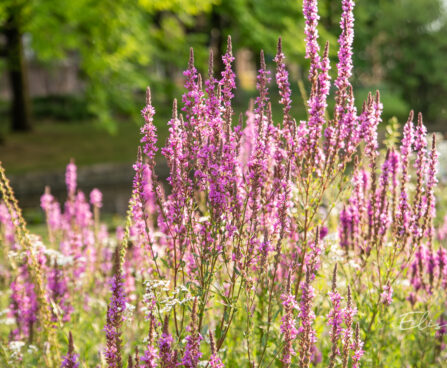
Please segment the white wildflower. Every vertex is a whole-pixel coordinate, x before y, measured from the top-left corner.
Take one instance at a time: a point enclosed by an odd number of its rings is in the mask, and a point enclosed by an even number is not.
[[[132,320],[134,316],[135,306],[126,302],[126,305],[124,314],[124,318],[127,323],[130,323]]]
[[[7,325],[14,325],[15,323],[15,319],[11,317],[10,317],[0,320],[0,324]]]
[[[25,344],[25,342],[21,341],[11,341],[8,346],[8,347],[10,351],[10,358],[14,361],[19,361],[23,359],[23,356],[21,350],[22,348]]]
[[[38,348],[34,345],[29,345],[28,348],[28,353],[30,353],[30,354],[38,351]]]
[[[349,261],[349,265],[354,269],[359,269],[362,267],[356,262],[354,262],[356,261],[352,259],[350,260]]]

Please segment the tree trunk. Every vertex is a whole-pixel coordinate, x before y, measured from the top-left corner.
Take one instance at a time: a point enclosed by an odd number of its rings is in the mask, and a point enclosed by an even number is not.
[[[28,131],[32,129],[31,118],[31,110],[27,74],[26,62],[24,52],[21,29],[20,28],[20,8],[9,8],[9,16],[4,28],[4,33],[6,40],[7,66],[12,94],[11,113],[11,129],[14,131]]]
[[[215,76],[220,77],[220,72],[224,69],[224,65],[222,60],[222,56],[225,52],[225,43],[226,39],[224,34],[223,23],[223,19],[216,5],[214,5],[211,12],[210,26],[211,26],[209,33],[210,37],[209,44],[214,53],[214,70]]]

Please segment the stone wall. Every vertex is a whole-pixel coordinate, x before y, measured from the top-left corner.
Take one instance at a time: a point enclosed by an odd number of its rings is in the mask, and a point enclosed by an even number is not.
[[[115,213],[123,215],[126,213],[128,201],[132,190],[132,181],[134,173],[131,162],[128,164],[102,164],[78,168],[78,188],[88,195],[93,188],[97,188],[102,191],[104,204],[103,211],[109,213]],[[30,173],[9,176],[11,183],[22,208],[37,208],[40,204],[40,197],[44,191],[45,186],[50,186],[52,194],[62,202],[66,198],[65,175],[64,170],[56,170],[58,171]],[[158,166],[157,173],[162,181],[167,177],[167,166],[162,164]]]
[[[30,93],[31,97],[42,97],[52,95],[73,95],[80,94],[84,90],[85,84],[79,76],[79,68],[77,62],[73,59],[60,62],[52,68],[46,67],[34,62],[28,63],[28,74]],[[6,73],[0,74],[0,99],[6,100],[10,100],[10,90],[8,76]]]

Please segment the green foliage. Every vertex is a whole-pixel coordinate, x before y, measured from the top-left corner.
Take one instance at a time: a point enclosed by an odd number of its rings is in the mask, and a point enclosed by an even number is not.
[[[399,140],[400,136],[400,131],[399,133],[400,125],[398,120],[396,117],[392,117],[388,122],[385,129],[386,131],[386,136],[384,140],[384,143],[386,147],[390,149],[394,147],[395,147]]]
[[[156,42],[157,32],[153,29],[159,12],[175,10],[183,15],[179,18],[189,17],[192,24],[190,15],[209,9],[212,1],[204,0],[200,2],[192,1],[186,6],[180,7],[177,1],[150,2],[144,1],[136,2],[104,0],[100,1],[80,0],[65,2],[50,0],[32,0],[28,2],[13,0],[0,3],[0,25],[4,22],[12,11],[20,15],[21,32],[30,36],[30,49],[37,60],[51,67],[69,57],[79,60],[81,72],[86,82],[86,93],[89,111],[95,115],[107,128],[112,128],[111,117],[116,113],[133,114],[136,92],[144,90],[150,80],[147,75],[148,67],[154,68],[157,62],[164,61],[153,56],[159,53]],[[170,17],[171,21],[161,25],[158,40],[173,31],[172,20],[176,17]],[[178,41],[173,47],[185,42],[183,25],[178,33]],[[171,49],[168,56],[172,59],[175,49]]]
[[[395,91],[417,111],[422,111],[427,119],[432,122],[446,120],[447,112],[443,106],[447,89],[447,65],[445,61],[447,54],[447,26],[445,4],[442,0],[401,0],[395,1],[373,0],[359,0],[356,15],[356,35],[355,48],[361,52],[357,53],[356,59],[357,75],[364,79],[380,79]],[[372,69],[372,74],[366,71]]]
[[[64,122],[82,121],[92,117],[88,110],[86,101],[83,96],[65,95],[50,95],[43,97],[37,97],[33,99],[33,113],[35,118],[43,119],[48,118],[58,120]]]
[[[262,48],[272,55],[277,37],[282,36],[284,48],[289,60],[301,60],[304,52],[302,32],[303,22],[299,2],[288,0],[280,2],[244,0],[226,1],[209,0],[193,1],[154,1],[142,0],[135,2],[103,0],[99,1],[81,0],[66,2],[34,0],[28,1],[8,0],[0,3],[0,23],[4,22],[11,8],[20,10],[22,31],[30,35],[31,45],[35,58],[51,67],[69,56],[78,58],[87,86],[86,92],[90,111],[104,123],[110,122],[113,111],[131,114],[134,109],[136,92],[143,90],[148,83],[154,84],[159,94],[171,99],[179,83],[178,77],[187,55],[187,45],[196,46],[196,63],[204,72],[207,62],[207,45],[216,46],[222,51],[226,34],[232,34],[235,48],[248,48],[256,53]],[[372,68],[391,87],[389,95],[384,98],[390,117],[394,115],[401,117],[407,113],[407,106],[401,102],[403,97],[419,110],[425,110],[431,117],[444,118],[440,100],[447,89],[446,65],[443,61],[445,50],[445,22],[440,0],[402,0],[395,2],[375,0],[358,6],[356,27],[358,56],[355,62],[361,71],[358,75],[359,83],[369,90],[373,89],[366,79],[376,77],[369,75],[365,76],[363,72]],[[340,11],[338,4],[328,1],[320,1],[322,11],[321,44],[328,40],[332,42],[339,35],[338,15]],[[337,49],[330,51],[335,64]]]
[[[209,47],[220,53],[224,50],[227,35],[232,34],[235,50],[248,49],[256,55],[262,49],[266,50],[267,60],[271,59],[279,36],[283,37],[283,46],[294,80],[298,65],[307,68],[304,54],[302,4],[294,0],[276,2],[269,0],[140,0],[136,1],[88,0],[65,1],[47,0],[5,0],[0,3],[0,28],[13,12],[20,19],[21,29],[26,36],[27,53],[50,69],[69,57],[78,60],[86,88],[85,92],[89,113],[95,115],[104,126],[117,130],[111,119],[122,114],[136,117],[135,105],[143,100],[142,92],[149,83],[162,103],[172,100],[182,82],[180,73],[185,67],[189,45],[195,48],[196,65],[202,73],[206,73]],[[441,122],[447,120],[447,111],[444,107],[444,97],[447,93],[447,65],[444,61],[447,56],[447,27],[445,7],[442,0],[359,0],[356,10],[356,33],[354,63],[356,67],[355,80],[359,99],[380,86],[385,107],[385,118],[397,117],[401,120],[406,118],[410,106],[417,111],[422,111],[428,122]],[[338,18],[341,11],[339,1],[320,0],[319,5],[322,17],[319,29],[321,46],[328,40],[333,46],[340,32]],[[337,60],[337,48],[330,49],[333,71]],[[215,55],[216,67],[221,67],[220,59]]]
[[[182,82],[179,78],[187,60],[188,49],[185,45],[195,47],[196,64],[202,72],[206,71],[208,59],[208,46],[222,52],[228,34],[232,34],[235,48],[248,48],[257,54],[262,47],[269,54],[273,55],[278,37],[282,35],[284,39],[284,47],[290,61],[304,54],[303,31],[303,22],[299,4],[293,0],[276,3],[267,0],[257,1],[247,0],[225,1],[210,0],[166,1],[155,1],[141,0],[136,2],[103,0],[99,1],[83,0],[60,2],[53,0],[8,0],[0,3],[0,25],[4,23],[12,10],[19,15],[21,32],[27,35],[29,50],[37,61],[52,68],[69,57],[78,61],[86,86],[85,94],[87,99],[89,112],[97,117],[102,124],[110,129],[116,128],[116,124],[111,124],[112,117],[122,113],[135,116],[135,98],[142,99],[140,92],[150,83],[155,93],[163,99],[170,100]],[[331,39],[330,35],[322,29],[322,40]],[[221,59],[216,55],[217,65]]]
[[[372,85],[364,86],[360,86],[356,90],[356,101],[358,110],[361,111],[362,104],[367,98],[369,92],[373,93],[377,90],[380,90],[381,99],[384,103],[383,120],[386,121],[394,116],[398,117],[402,120],[407,118],[410,110],[410,104],[405,101],[402,97],[400,91],[391,88],[387,85],[378,85],[374,84]]]
[[[209,12],[213,4],[218,4],[219,0],[157,0],[139,0],[139,4],[145,9],[151,12],[164,11],[168,11],[180,13],[178,9],[183,9],[183,13],[187,14],[196,15],[202,12]]]

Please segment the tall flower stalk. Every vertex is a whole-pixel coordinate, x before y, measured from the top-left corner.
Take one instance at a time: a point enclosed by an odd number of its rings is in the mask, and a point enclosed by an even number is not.
[[[104,329],[106,333],[106,348],[104,355],[109,368],[122,368],[122,333],[123,315],[126,308],[126,301],[123,288],[123,282],[121,256],[121,250],[119,246],[115,249],[113,273],[110,285],[112,294],[110,298],[110,302],[107,309],[107,320]]]
[[[74,346],[73,339],[71,331],[69,333],[68,346],[68,350],[67,354],[63,357],[61,368],[78,368],[79,366],[78,356],[74,351]]]
[[[427,131],[420,115],[415,125],[412,112],[404,126],[402,142],[386,138],[387,150],[382,149],[378,133],[383,107],[379,93],[369,95],[358,112],[352,80],[353,70],[354,1],[342,0],[338,61],[331,64],[328,42],[320,49],[318,0],[304,0],[305,48],[309,65],[310,94],[306,102],[306,118],[297,122],[293,116],[292,90],[281,38],[277,44],[274,76],[262,50],[256,80],[257,95],[246,113],[235,119],[235,55],[230,37],[222,59],[222,70],[218,74],[214,65],[215,55],[210,51],[208,73],[202,76],[191,51],[184,77],[185,94],[173,103],[166,144],[160,149],[150,88],[146,92],[146,101],[141,113],[143,122],[125,226],[111,232],[101,220],[99,211],[108,198],[94,188],[88,197],[77,184],[77,167],[72,159],[66,169],[67,200],[61,204],[47,188],[41,198],[49,237],[31,237],[4,171],[0,168],[0,226],[1,256],[10,261],[10,267],[0,267],[1,283],[10,285],[10,305],[2,329],[11,324],[9,345],[0,347],[0,358],[39,362],[40,366],[59,367],[58,331],[87,320],[101,308],[106,294],[109,299],[105,327],[106,346],[98,347],[108,368],[140,367],[151,368],[247,366],[261,368],[275,366],[309,368],[316,365],[358,367],[364,354],[371,365],[381,367],[375,344],[391,335],[378,336],[390,324],[377,325],[399,309],[430,309],[433,300],[444,301],[447,282],[447,252],[441,243],[447,238],[447,216],[442,224],[437,220],[436,187],[438,183],[436,139],[427,145]],[[430,352],[420,357],[419,365],[434,365],[442,356],[444,329],[440,331]],[[169,172],[165,184],[157,178],[159,149]],[[63,366],[76,367],[78,363],[71,338]],[[281,112],[278,121],[271,90],[276,81]],[[398,358],[402,366],[411,366],[418,352],[412,348],[412,354]],[[412,337],[398,344],[412,346],[421,338],[411,331]],[[390,338],[382,349],[392,351],[395,341]],[[334,78],[334,101],[330,101],[332,74]],[[335,264],[331,288],[328,271]],[[357,324],[355,303],[361,307]],[[82,358],[89,365],[90,352]],[[347,298],[341,290],[348,284]],[[35,342],[39,353],[31,353]],[[201,337],[209,335],[209,345]],[[91,350],[78,346],[83,353]]]

